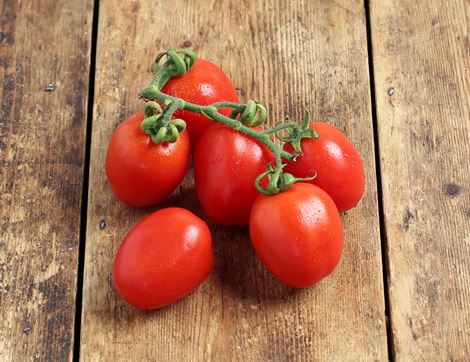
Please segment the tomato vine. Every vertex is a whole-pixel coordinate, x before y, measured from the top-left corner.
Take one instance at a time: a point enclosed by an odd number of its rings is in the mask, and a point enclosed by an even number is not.
[[[297,182],[312,180],[316,175],[305,178],[296,178],[291,174],[283,171],[284,166],[282,160],[292,161],[302,152],[300,143],[303,138],[319,138],[316,133],[310,126],[310,116],[307,110],[303,125],[288,119],[270,129],[259,131],[251,127],[259,125],[266,121],[267,113],[265,106],[257,100],[249,100],[243,104],[231,102],[219,102],[204,106],[185,101],[183,99],[171,96],[162,92],[162,88],[172,77],[181,76],[187,73],[196,62],[196,56],[194,52],[188,49],[177,50],[169,49],[168,51],[158,54],[155,60],[155,74],[149,85],[139,92],[139,97],[147,101],[145,108],[145,118],[140,126],[143,132],[149,134],[154,143],[175,142],[178,138],[179,133],[185,129],[186,125],[182,119],[172,119],[173,114],[180,109],[202,114],[213,121],[228,126],[261,142],[273,153],[275,160],[275,165],[267,164],[267,170],[258,176],[255,182],[256,189],[263,194],[272,195],[286,190]],[[273,134],[282,142],[292,144],[295,153],[289,153],[271,139]],[[219,112],[219,108],[231,108],[232,111],[228,117]],[[266,187],[261,186],[261,181],[264,177],[268,177],[268,183]],[[160,61],[165,58],[164,63]],[[163,107],[158,103],[162,103]]]

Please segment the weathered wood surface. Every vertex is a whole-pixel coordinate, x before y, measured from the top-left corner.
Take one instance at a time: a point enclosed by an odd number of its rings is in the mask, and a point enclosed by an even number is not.
[[[470,47],[469,42],[470,2],[465,0],[441,1],[387,0],[371,2],[373,56],[375,73],[380,156],[386,236],[388,245],[391,317],[395,355],[398,361],[428,361],[432,360],[465,361],[470,354],[470,115]]]
[[[369,84],[365,14],[362,1],[293,1],[286,7],[284,1],[159,1],[151,2],[123,1],[117,6],[112,0],[100,0],[94,115],[92,137],[81,339],[81,358],[86,361],[109,360],[181,361],[186,360],[386,360],[387,348],[379,230]],[[177,304],[152,312],[140,312],[128,306],[116,295],[111,282],[111,270],[115,252],[128,229],[153,209],[139,210],[126,207],[113,196],[106,182],[104,170],[104,159],[109,137],[117,124],[142,106],[134,94],[149,80],[152,59],[161,50],[190,43],[201,57],[211,60],[228,72],[244,99],[260,99],[268,104],[271,124],[280,120],[285,111],[299,118],[305,105],[315,117],[335,123],[358,145],[366,166],[367,188],[364,199],[358,207],[343,217],[346,240],[342,261],[334,274],[316,287],[300,291],[289,290],[272,278],[255,257],[246,230],[211,226],[215,243],[216,265],[208,280],[195,292]],[[159,207],[170,205],[185,206],[201,216],[194,194],[192,181],[189,176],[173,197]]]
[[[29,361],[37,359],[55,361],[71,360],[72,356],[80,214],[85,146],[86,105],[88,89],[89,61],[91,33],[92,1],[70,1],[60,0],[28,1],[4,1],[0,3],[0,187],[0,361]],[[53,84],[54,91],[44,91],[48,84]]]

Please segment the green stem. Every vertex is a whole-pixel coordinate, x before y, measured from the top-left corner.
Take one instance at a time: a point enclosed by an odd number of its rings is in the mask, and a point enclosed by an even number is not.
[[[274,134],[283,142],[294,141],[300,144],[300,138],[312,136],[303,134],[307,132],[295,122],[284,122],[266,131],[259,131],[248,126],[262,123],[266,118],[266,108],[257,101],[251,100],[244,104],[229,102],[218,102],[210,105],[204,106],[185,101],[179,98],[163,93],[161,89],[171,77],[184,75],[195,62],[195,54],[191,51],[170,49],[169,51],[158,54],[156,61],[156,71],[154,77],[148,86],[139,92],[139,97],[149,101],[156,101],[169,105],[164,113],[160,123],[163,129],[159,129],[158,132],[166,133],[170,126],[172,134],[172,139],[176,139],[173,134],[184,129],[184,122],[180,120],[174,120],[175,124],[171,124],[171,119],[176,110],[180,109],[204,115],[215,122],[228,126],[242,133],[247,135],[265,145],[274,155],[276,166],[267,165],[269,170],[258,176],[255,182],[256,189],[265,194],[274,194],[285,190],[295,182],[304,181],[304,179],[298,179],[287,173],[283,174],[283,159],[291,161],[300,153],[290,153],[271,140],[270,135]],[[227,117],[219,112],[218,108],[232,108],[231,115]],[[262,177],[269,177],[268,188],[263,188],[260,183]],[[168,138],[165,133],[160,139],[158,135],[153,135],[157,143]],[[286,130],[290,136],[286,137],[276,133],[282,130]],[[164,64],[160,66],[160,59],[166,55],[168,59]],[[151,130],[144,119],[144,128]]]
[[[230,102],[216,102],[218,103],[213,103],[211,106],[218,108],[230,108],[239,109],[243,108],[243,105],[238,103]]]
[[[150,86],[155,86],[159,89],[160,89],[174,76],[173,72],[168,69],[169,68],[162,67],[157,70],[153,79],[149,85]]]
[[[262,143],[272,152],[275,157],[277,166],[282,165],[282,158],[285,158],[287,160],[293,160],[297,154],[292,154],[285,151],[278,145],[272,141],[268,135],[263,132],[258,131],[252,128],[243,125],[240,121],[229,118],[221,114],[214,108],[207,105],[208,111],[200,112],[206,115],[211,119],[215,121],[226,125],[255,139]]]
[[[165,126],[169,121],[170,123],[171,118],[176,111],[180,108],[183,108],[185,102],[181,99],[177,98],[170,106],[166,111],[164,114],[162,121],[162,122]]]
[[[298,128],[298,124],[295,122],[290,122],[286,123],[282,123],[270,129],[263,131],[264,134],[268,135],[276,133],[281,130],[289,128]]]
[[[218,112],[217,107],[213,105],[204,106],[195,104],[190,102],[184,101],[183,104],[179,103],[179,108],[193,112],[205,115],[213,121],[226,125],[255,139],[263,143],[275,156],[277,168],[282,166],[282,158],[289,160],[293,160],[296,155],[285,151],[271,140],[268,134],[243,125],[240,121],[227,117]],[[173,105],[183,101],[179,98],[173,97],[162,92],[153,84],[139,92],[140,98],[155,100],[162,102],[169,100],[174,101]],[[228,105],[222,103],[215,104],[219,106],[225,107]],[[234,103],[233,105],[239,107],[239,104]]]

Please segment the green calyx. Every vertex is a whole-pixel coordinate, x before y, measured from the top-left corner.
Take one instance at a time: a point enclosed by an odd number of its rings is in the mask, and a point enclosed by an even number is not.
[[[183,132],[186,127],[186,123],[180,119],[171,119],[173,113],[177,110],[180,102],[167,101],[163,109],[156,101],[148,101],[144,110],[145,117],[141,124],[141,130],[150,136],[152,141],[156,144],[161,144],[167,142],[172,143],[177,141],[181,132]]]
[[[186,124],[183,120],[179,119],[175,119],[169,122],[165,125],[162,125],[161,118],[160,116],[153,116],[143,120],[141,126],[141,130],[146,134],[150,135],[152,141],[156,144],[161,144],[166,142],[173,143],[177,141],[181,132],[186,128]]]
[[[268,164],[267,171],[258,176],[255,182],[255,186],[259,192],[268,195],[276,194],[286,190],[296,182],[312,180],[316,175],[308,178],[297,178],[290,174],[283,172],[283,161],[292,161],[302,152],[301,145],[301,140],[305,138],[318,138],[316,132],[310,128],[310,115],[307,111],[302,126],[294,121],[288,120],[262,132],[253,128],[265,122],[267,118],[267,112],[265,106],[256,100],[250,100],[243,104],[231,102],[219,102],[205,106],[188,102],[176,97],[163,93],[161,89],[171,77],[184,75],[196,62],[195,54],[191,50],[185,49],[180,50],[171,49],[159,54],[155,61],[155,74],[148,86],[139,92],[139,97],[147,102],[145,109],[145,118],[140,126],[143,132],[150,135],[153,142],[159,144],[165,142],[175,142],[186,125],[182,119],[171,119],[175,111],[179,109],[201,114],[215,122],[228,126],[264,144],[273,154],[275,161],[275,165]],[[280,141],[291,143],[295,151],[291,153],[284,150],[282,146],[272,140],[273,133]],[[221,113],[220,108],[228,108],[232,110],[228,117]],[[262,180],[268,178],[267,187],[261,186]],[[159,104],[164,104],[163,109]]]
[[[301,144],[301,140],[305,138],[318,138],[318,134],[310,126],[311,120],[310,113],[307,109],[302,125],[300,126],[296,123],[294,123],[294,126],[286,129],[288,135],[283,135],[276,131],[276,137],[282,141],[287,143],[291,143],[294,150],[300,154],[302,153]],[[288,120],[286,118],[286,123]]]
[[[155,60],[154,67],[155,73],[160,69],[164,69],[169,72],[171,72],[173,76],[181,76],[187,73],[191,67],[195,64],[196,60],[196,55],[192,50],[186,49],[182,49],[178,50],[174,49],[170,49],[165,52],[162,52],[158,54]],[[161,58],[166,57],[165,62],[161,66]]]
[[[196,55],[192,50],[186,49],[170,49],[165,52],[158,53],[153,66],[154,70],[154,77],[148,86],[138,93],[138,97],[148,100],[157,100],[156,96],[169,79],[176,76],[182,76],[188,72],[196,62]],[[165,62],[161,62],[163,58]]]
[[[255,188],[260,192],[266,195],[273,195],[285,191],[291,187],[294,183],[299,182],[307,182],[313,180],[317,175],[315,171],[312,177],[301,178],[297,178],[289,173],[285,173],[281,170],[286,166],[282,164],[280,168],[273,168],[271,162],[267,166],[267,170],[258,176],[255,181]],[[266,187],[261,186],[262,180],[266,177],[268,178],[268,182]]]
[[[267,110],[263,104],[256,100],[248,100],[246,104],[234,109],[230,115],[230,118],[236,119],[239,114],[238,120],[244,125],[249,127],[253,127],[258,126],[265,122],[267,118]]]

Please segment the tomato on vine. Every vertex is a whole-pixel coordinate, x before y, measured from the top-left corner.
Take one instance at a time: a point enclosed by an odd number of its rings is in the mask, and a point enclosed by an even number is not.
[[[130,304],[137,308],[144,309],[153,309],[163,307],[184,297],[196,288],[205,280],[213,266],[213,255],[211,234],[205,222],[187,210],[173,207],[159,210],[149,215],[136,224],[128,233],[122,242],[116,255],[113,268],[113,282],[119,294]]]
[[[141,128],[141,124],[144,118],[144,112],[138,112],[120,124],[114,132],[109,143],[106,159],[106,173],[110,186],[118,198],[127,204],[137,207],[153,205],[163,200],[171,194],[182,181],[189,167],[190,151],[190,144],[188,135],[186,131],[182,131],[174,142],[165,142],[158,144],[152,141],[152,136],[143,132]]]
[[[285,171],[290,173],[297,177],[307,177],[313,169],[318,175],[310,182],[326,191],[334,201],[340,212],[349,210],[355,206],[361,200],[364,190],[365,184],[364,169],[362,160],[356,148],[339,129],[332,125],[324,122],[313,123],[309,126],[317,133],[318,138],[308,138],[302,139],[300,144],[302,152],[294,161],[288,162],[284,169]],[[292,144],[286,143],[283,148],[288,152],[295,152]]]
[[[288,190],[274,195],[262,195],[254,203],[250,219],[250,234],[251,240],[257,254],[270,272],[281,281],[290,286],[300,288],[307,287],[318,282],[333,272],[340,259],[343,241],[341,220],[337,209],[333,201],[326,192],[316,186],[303,182],[293,184]]]
[[[162,88],[161,91],[171,96],[176,97],[195,104],[205,106],[218,102],[239,102],[238,96],[234,87],[227,75],[217,66],[207,60],[198,59],[192,67],[184,75],[171,78]],[[186,122],[193,150],[196,145],[203,132],[215,123],[202,114],[181,109],[176,111],[175,117],[182,119]],[[222,115],[228,116],[231,112],[231,108],[220,108],[219,111]]]
[[[351,142],[335,127],[324,123],[311,123],[308,111],[302,124],[288,120],[264,131],[257,127],[267,119],[266,107],[255,99],[240,105],[233,84],[220,69],[207,61],[197,60],[194,53],[187,49],[170,49],[159,54],[155,61],[155,74],[149,84],[139,92],[139,97],[146,101],[145,114],[135,115],[118,127],[110,142],[106,162],[107,175],[114,192],[127,203],[138,206],[150,205],[167,197],[182,180],[188,167],[190,152],[189,137],[193,141],[195,186],[198,198],[207,216],[216,223],[232,225],[249,224],[251,240],[257,254],[272,274],[287,285],[300,288],[315,284],[333,272],[341,257],[343,237],[339,213],[356,205],[364,192],[364,171],[361,158]],[[206,224],[187,210],[170,208],[155,212],[137,224],[126,236],[116,256],[113,272],[114,285],[124,299],[138,308],[151,309],[164,306],[181,298],[195,288],[205,279],[213,264],[211,237]],[[284,142],[284,147],[273,141],[273,136]]]
[[[269,162],[274,160],[271,151],[260,142],[244,134],[226,126],[220,125],[211,128],[202,135],[193,155],[194,175],[196,192],[200,203],[206,215],[215,223],[229,225],[248,225],[252,205],[259,194],[254,183],[258,175],[263,172]]]

